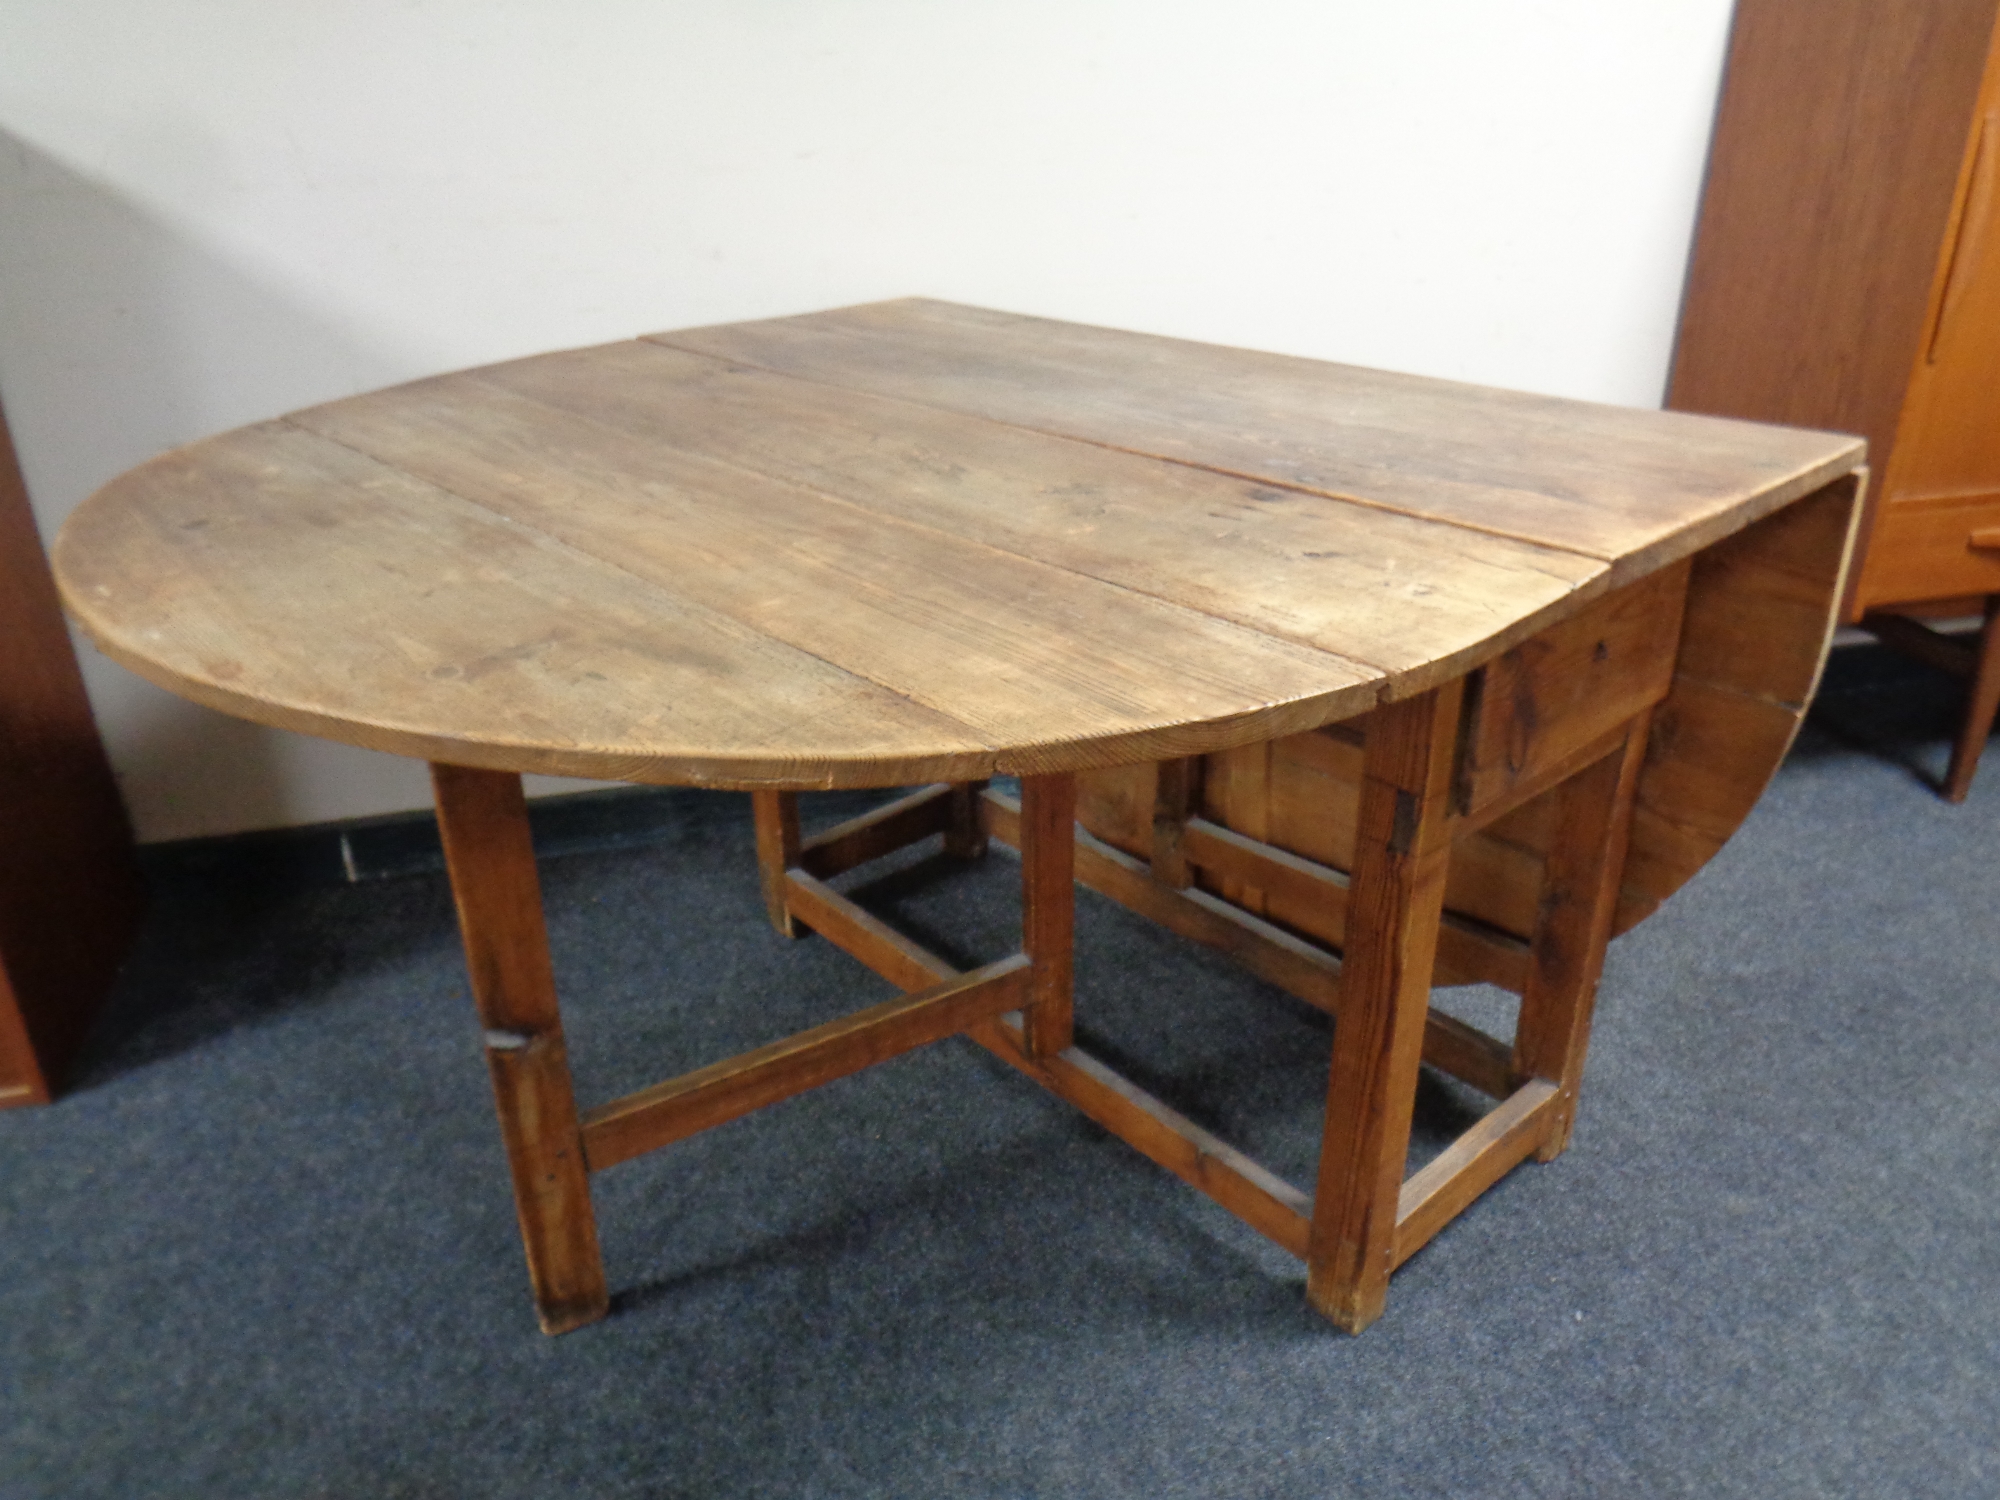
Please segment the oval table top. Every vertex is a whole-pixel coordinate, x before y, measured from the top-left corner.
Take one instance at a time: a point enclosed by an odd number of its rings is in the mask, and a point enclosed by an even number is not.
[[[1319,726],[1458,676],[1601,593],[1682,558],[1854,468],[1860,444],[1848,437],[1544,397],[905,299],[538,356],[327,404],[186,446],[131,471],[83,503],[53,554],[67,606],[103,652],[174,692],[240,717],[396,753],[472,766],[653,783],[806,789],[1070,770],[1194,754]]]

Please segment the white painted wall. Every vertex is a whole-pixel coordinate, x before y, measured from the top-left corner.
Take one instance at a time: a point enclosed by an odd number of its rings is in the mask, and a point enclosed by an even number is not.
[[[0,382],[45,535],[95,486],[168,445],[425,372],[678,326],[800,311],[906,293],[1639,405],[1660,399],[1727,28],[1726,0],[713,0],[7,0],[0,12]],[[239,725],[155,691],[84,648],[91,693],[143,837],[157,839],[386,811],[425,802],[421,768],[386,757]]]

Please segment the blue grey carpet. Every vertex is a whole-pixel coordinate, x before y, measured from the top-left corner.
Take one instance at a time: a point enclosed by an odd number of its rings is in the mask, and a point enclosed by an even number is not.
[[[536,1331],[445,885],[407,830],[415,874],[330,885],[272,863],[279,841],[155,853],[152,917],[72,1092],[53,1108],[0,1115],[0,1497],[1412,1496],[1969,1497],[2000,1493],[2000,753],[1963,809],[1935,800],[1952,697],[1917,670],[1843,650],[1811,727],[1741,837],[1656,918],[1613,946],[1575,1145],[1558,1163],[1518,1169],[1396,1276],[1385,1318],[1351,1339],[1305,1309],[1299,1264],[970,1044],[953,1040],[600,1176],[595,1189],[615,1308],[606,1322],[555,1340]],[[580,1095],[598,1100],[882,998],[888,989],[821,941],[782,942],[761,918],[743,798],[675,793],[594,802],[595,831],[545,858],[543,874]],[[1320,1016],[1086,893],[1077,955],[1081,1016],[1093,1047],[1291,1180],[1309,1185],[1328,1034]],[[1008,949],[1017,867],[999,853],[980,867],[892,875],[870,899],[968,960]],[[1464,1125],[1472,1100],[1438,1083],[1421,1100],[1420,1152]],[[1491,1016],[1496,996],[1450,991],[1447,1003]],[[395,828],[353,829],[352,853]]]

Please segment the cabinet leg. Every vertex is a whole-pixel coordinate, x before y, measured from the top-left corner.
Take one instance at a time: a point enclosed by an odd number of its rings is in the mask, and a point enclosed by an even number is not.
[[[589,1192],[588,1175],[563,1041],[534,857],[519,775],[435,764],[431,773],[441,833],[461,928],[475,1007],[485,1031],[486,1050],[538,1315],[544,1332],[561,1333],[604,1317],[608,1297]]]
[[[1623,872],[1639,772],[1643,762],[1650,717],[1650,712],[1632,721],[1622,747],[1569,779],[1559,790],[1556,829],[1548,855],[1514,1047],[1514,1065],[1519,1072],[1555,1083],[1560,1091],[1557,1124],[1536,1155],[1549,1162],[1567,1146],[1573,1126],[1594,1004]]]
[[[1462,684],[1456,683],[1376,710],[1369,721],[1322,1151],[1308,1245],[1307,1296],[1312,1305],[1343,1329],[1357,1333],[1381,1314],[1386,1297],[1450,851],[1449,802]]]
[[[1984,748],[1993,728],[1996,712],[2000,712],[2000,594],[1988,596],[1965,716],[1951,754],[1944,790],[1946,800],[1955,804],[1966,800]]]

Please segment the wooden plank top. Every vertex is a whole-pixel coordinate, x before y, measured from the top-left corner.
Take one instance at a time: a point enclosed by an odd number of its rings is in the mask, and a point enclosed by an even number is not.
[[[258,721],[436,761],[644,782],[805,788],[1045,772],[1199,753],[1336,721],[1462,673],[1610,587],[1661,567],[1855,467],[1861,446],[1851,438],[1543,398],[913,300],[537,356],[321,406],[175,450],[123,476],[79,507],[56,544],[56,565],[69,609],[104,652],[183,696]]]
[[[810,315],[655,335],[653,341],[829,383],[863,389],[1314,493],[1568,550],[1611,563],[1620,583],[1687,554],[1859,464],[1860,444],[1851,437],[1605,405],[1033,318],[921,299],[904,299]]]

